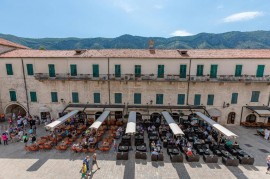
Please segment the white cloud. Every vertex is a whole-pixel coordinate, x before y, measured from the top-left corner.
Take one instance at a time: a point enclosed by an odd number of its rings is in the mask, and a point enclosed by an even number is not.
[[[250,20],[263,15],[263,13],[261,12],[255,11],[251,11],[249,12],[244,12],[233,14],[223,19],[223,22],[230,23],[228,22],[244,21]]]
[[[184,30],[177,30],[175,31],[169,35],[173,36],[189,36],[193,35],[193,34]]]
[[[134,7],[132,7],[132,5],[126,1],[124,0],[112,0],[112,1],[114,5],[114,6],[118,7],[127,13],[130,13],[134,11]]]

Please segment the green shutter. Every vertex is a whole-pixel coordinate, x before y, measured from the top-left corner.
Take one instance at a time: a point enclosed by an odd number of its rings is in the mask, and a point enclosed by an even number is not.
[[[207,105],[213,105],[214,101],[214,95],[210,94],[209,96],[208,94]]]
[[[57,92],[51,92],[51,101],[54,102],[58,102],[58,96]]]
[[[231,104],[237,104],[238,98],[238,93],[232,93]]]
[[[252,91],[251,102],[259,102],[260,91]]]
[[[186,78],[186,71],[187,65],[180,65],[180,78]]]
[[[75,64],[71,64],[70,66],[70,70],[71,76],[77,76],[77,66]]]
[[[49,71],[49,77],[55,77],[56,76],[55,73],[55,65],[54,64],[50,64],[48,65]]]
[[[6,67],[7,75],[13,75],[13,71],[12,64],[6,64]]]
[[[122,93],[115,93],[115,101],[116,105],[117,103],[120,104],[122,103]]]
[[[134,104],[141,104],[141,93],[134,93]]]
[[[135,77],[141,77],[141,65],[135,65]]]
[[[100,103],[100,93],[94,93],[94,103]]]
[[[242,65],[236,65],[235,71],[235,75],[236,77],[240,77],[242,74]]]
[[[176,104],[180,105],[184,105],[185,103],[185,94],[178,94],[178,103]]]
[[[92,68],[93,66],[93,77],[99,77],[99,65],[97,64],[93,64]]]
[[[204,65],[197,65],[197,76],[203,76],[203,73]]]
[[[194,105],[198,105],[197,106],[201,105],[201,95],[199,94],[195,94],[194,101]]]
[[[210,78],[217,78],[217,73],[218,65],[211,65],[210,74]]]
[[[16,95],[16,91],[9,91],[10,95],[10,101],[17,101]]]
[[[263,77],[264,75],[264,71],[265,65],[259,65],[258,64],[257,69],[256,77]]]
[[[34,75],[33,66],[33,64],[28,64],[26,65],[27,67],[27,74],[30,76]]]
[[[37,102],[37,96],[36,92],[31,91],[30,94],[31,103],[32,102]]]
[[[163,104],[163,94],[156,94],[156,104]]]
[[[115,65],[115,77],[121,77],[121,65]]]
[[[156,77],[160,78],[164,78],[164,65],[158,65],[158,76]]]
[[[72,102],[75,103],[79,103],[79,94],[76,92],[72,92]]]

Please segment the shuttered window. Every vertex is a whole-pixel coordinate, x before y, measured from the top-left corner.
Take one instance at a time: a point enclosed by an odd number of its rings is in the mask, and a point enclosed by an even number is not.
[[[141,104],[141,93],[134,93],[134,104]]]
[[[99,77],[99,65],[97,64],[93,64],[92,69],[93,67],[93,77]]]
[[[33,64],[29,64],[25,65],[27,66],[27,74],[30,76],[34,75]]]
[[[36,92],[32,91],[30,93],[30,98],[31,102],[37,102],[37,96]]]
[[[17,101],[16,92],[17,91],[9,91],[10,97],[10,101],[14,101],[13,102]]]
[[[50,64],[48,65],[49,71],[49,77],[55,77],[56,76],[55,73],[55,65],[54,64]]]
[[[121,77],[121,65],[115,65],[115,77]]]
[[[199,94],[195,94],[194,99],[194,105],[198,105],[197,106],[201,105],[201,95]]]
[[[13,71],[12,64],[6,64],[6,67],[7,75],[13,75]]]
[[[265,65],[258,65],[257,68],[256,77],[263,77],[264,75],[264,71]]]
[[[180,78],[186,78],[186,71],[187,65],[180,65]]]
[[[94,103],[100,103],[100,93],[94,93]]]
[[[184,105],[185,103],[185,94],[178,94],[178,100],[177,104],[180,105]]]
[[[70,72],[71,76],[77,76],[77,65],[75,64],[71,64],[70,67]]]
[[[72,102],[75,103],[79,103],[79,94],[76,92],[72,92]]]
[[[121,104],[122,102],[122,93],[115,93],[115,103],[117,104]]]
[[[135,77],[141,77],[141,65],[135,65]]]
[[[211,65],[210,72],[210,78],[217,78],[217,75],[218,65]]]
[[[158,76],[156,77],[160,78],[164,78],[164,65],[158,65]]]
[[[214,103],[214,95],[213,94],[209,94],[208,97],[207,101],[207,105],[213,105]]]
[[[156,94],[156,104],[163,104],[163,94]]]
[[[259,102],[260,91],[252,91],[251,102]]]
[[[204,65],[197,65],[197,74],[195,75],[199,76],[203,76],[203,73]]]
[[[58,102],[58,96],[57,92],[51,92],[51,101],[54,102]]]
[[[238,100],[238,93],[232,93],[231,102],[231,104],[237,104]]]
[[[236,77],[240,77],[242,74],[242,65],[236,65],[235,71],[235,75]]]

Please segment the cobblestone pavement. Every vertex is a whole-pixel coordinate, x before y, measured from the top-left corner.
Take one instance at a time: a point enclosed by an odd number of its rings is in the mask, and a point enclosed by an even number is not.
[[[248,166],[240,165],[237,167],[226,167],[220,162],[220,158],[218,164],[205,164],[201,158],[199,163],[189,163],[187,162],[174,164],[170,162],[169,156],[164,151],[164,162],[151,162],[148,154],[148,160],[135,160],[134,152],[129,152],[129,161],[115,161],[115,152],[103,153],[97,152],[98,156],[98,163],[101,169],[93,172],[93,174],[88,178],[96,178],[101,179],[105,178],[122,179],[120,178],[131,179],[135,178],[142,179],[155,179],[200,178],[224,178],[228,179],[233,178],[250,178],[259,179],[270,178],[270,174],[266,174],[266,168],[265,159],[268,154],[261,151],[258,149],[264,149],[270,152],[270,145],[269,141],[265,141],[262,137],[254,135],[257,131],[254,129],[247,129],[239,126],[227,127],[240,136],[238,141],[242,148],[255,157],[255,162],[254,166]],[[7,146],[0,145],[0,166],[1,170],[0,175],[0,179],[9,179],[13,178],[22,179],[36,178],[43,179],[76,179],[81,177],[80,171],[82,163],[82,159],[88,154],[83,154],[73,153],[69,150],[64,152],[60,152],[54,149],[49,151],[28,152],[24,151],[24,144],[20,142],[16,143],[11,143]],[[38,128],[39,134],[45,132],[41,126]],[[249,143],[251,146],[244,145]]]

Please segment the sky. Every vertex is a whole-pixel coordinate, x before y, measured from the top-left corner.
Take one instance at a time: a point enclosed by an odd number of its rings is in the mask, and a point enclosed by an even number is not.
[[[112,38],[126,34],[149,37],[161,37],[184,36],[194,35],[202,32],[211,33],[221,33],[231,31],[241,31],[270,30],[270,0],[0,0],[0,33],[16,35],[16,36],[34,38],[57,37],[61,38],[66,37],[77,37],[82,38],[105,37]]]

